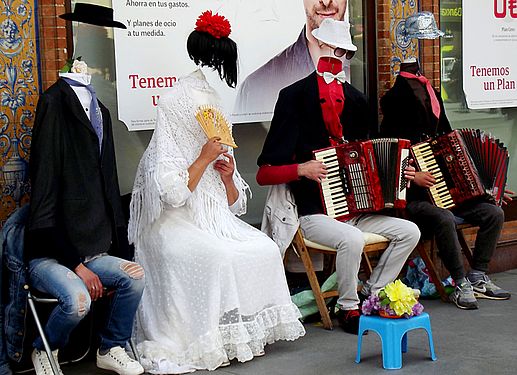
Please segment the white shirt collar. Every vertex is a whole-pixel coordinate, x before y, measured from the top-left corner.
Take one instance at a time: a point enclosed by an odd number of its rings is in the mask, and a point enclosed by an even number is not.
[[[59,77],[68,78],[76,81],[83,84],[88,85],[91,83],[91,75],[86,73],[59,73]]]

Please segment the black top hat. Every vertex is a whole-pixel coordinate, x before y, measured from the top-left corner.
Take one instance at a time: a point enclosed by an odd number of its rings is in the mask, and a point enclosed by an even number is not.
[[[80,22],[99,26],[112,27],[125,29],[127,28],[123,23],[113,20],[113,9],[108,7],[85,3],[76,3],[73,13],[66,13],[59,16],[61,18],[67,20]]]

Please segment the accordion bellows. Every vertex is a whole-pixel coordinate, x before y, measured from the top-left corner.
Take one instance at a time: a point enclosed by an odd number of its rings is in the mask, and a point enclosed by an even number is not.
[[[231,127],[229,122],[221,111],[216,107],[209,105],[203,105],[198,108],[195,114],[195,116],[208,138],[216,137],[220,137],[220,143],[236,148],[238,147],[233,139]]]
[[[491,197],[496,204],[502,204],[507,179],[507,174],[509,162],[509,154],[507,149],[501,141],[490,134],[478,129],[458,129],[433,139],[413,145],[411,149],[418,170],[431,172],[436,180],[435,185],[428,189],[431,200],[438,208],[451,209],[467,201],[481,197]]]

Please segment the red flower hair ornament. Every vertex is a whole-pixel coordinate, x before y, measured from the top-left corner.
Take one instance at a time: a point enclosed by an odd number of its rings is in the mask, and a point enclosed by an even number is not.
[[[208,33],[214,37],[218,39],[222,37],[228,37],[231,32],[231,26],[228,20],[223,16],[216,13],[212,15],[212,11],[208,10],[200,15],[197,20],[195,30],[200,32],[204,32]]]

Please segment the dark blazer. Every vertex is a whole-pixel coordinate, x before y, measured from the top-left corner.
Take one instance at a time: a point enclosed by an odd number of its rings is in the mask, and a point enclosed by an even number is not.
[[[422,103],[416,96],[407,79],[401,76],[397,76],[395,83],[391,89],[381,98],[380,103],[383,119],[381,123],[381,135],[391,137],[408,139],[413,143],[417,143],[431,137],[449,132],[452,130],[446,115],[440,93],[435,90],[441,108],[440,117],[437,122],[436,117],[429,115],[428,111]]]
[[[381,98],[380,104],[383,115],[380,131],[382,136],[408,139],[414,144],[425,140],[431,137],[450,132],[452,130],[446,115],[440,93],[435,90],[441,109],[439,119],[429,113],[425,106],[416,96],[413,90],[405,77],[397,76],[395,83],[391,89]],[[408,201],[422,200],[429,200],[426,189],[420,187],[415,184],[411,184],[407,198]]]
[[[261,154],[258,159],[258,166],[266,164],[281,165],[305,162],[313,158],[312,151],[329,146],[329,135],[324,123],[319,94],[316,71],[308,76],[281,90],[279,94],[270,128]],[[343,86],[345,102],[341,117],[344,138],[348,140],[366,139],[372,128],[372,121],[365,96],[347,82]]]
[[[281,90],[279,94],[270,128],[261,154],[258,159],[258,165],[282,165],[300,163],[313,159],[313,151],[330,146],[329,135],[324,122],[320,101],[316,71],[308,76]],[[343,86],[345,101],[341,117],[344,138],[351,141],[368,138],[370,130],[374,128],[374,122],[369,110],[366,98],[362,93],[346,82]],[[318,184],[314,181],[302,178],[289,184],[296,201],[300,215],[323,213]]]
[[[27,250],[29,258],[46,257],[53,257],[72,269],[80,262],[79,257],[101,253],[111,249],[114,255],[127,258],[128,253],[126,221],[122,211],[118,181],[110,115],[108,109],[99,101],[103,119],[103,136],[102,153],[99,154],[98,138],[75,93],[67,83],[60,79],[41,95],[38,104],[33,132],[29,167],[32,190],[31,195],[31,209],[29,223],[29,245]]]

